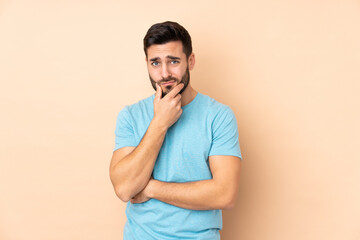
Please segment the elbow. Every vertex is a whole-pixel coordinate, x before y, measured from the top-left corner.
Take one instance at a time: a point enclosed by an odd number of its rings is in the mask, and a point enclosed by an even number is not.
[[[235,207],[236,199],[236,193],[228,193],[230,194],[223,195],[223,196],[220,201],[220,204],[219,209],[227,210],[231,209]]]
[[[126,189],[124,184],[119,182],[118,180],[116,181],[112,174],[113,173],[110,173],[110,177],[114,190],[114,191],[116,195],[120,200],[124,202],[128,202],[132,197],[130,191],[127,189]]]
[[[132,197],[130,191],[124,186],[126,186],[122,181],[122,180],[117,178],[115,173],[111,168],[109,173],[111,182],[112,182],[113,188],[116,195],[121,201],[126,202],[130,201],[130,200]]]
[[[229,200],[225,202],[224,202],[221,209],[226,210],[228,210],[234,208],[235,204],[235,201],[233,200]]]
[[[131,197],[132,198],[131,194],[127,191],[118,186],[114,188],[115,192],[115,193],[120,200],[126,203],[126,202],[130,201]]]

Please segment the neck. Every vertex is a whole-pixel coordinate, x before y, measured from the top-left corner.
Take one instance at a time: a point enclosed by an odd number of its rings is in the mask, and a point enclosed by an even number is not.
[[[196,97],[197,91],[191,87],[190,82],[187,87],[183,93],[181,95],[181,106],[184,106],[188,104]]]

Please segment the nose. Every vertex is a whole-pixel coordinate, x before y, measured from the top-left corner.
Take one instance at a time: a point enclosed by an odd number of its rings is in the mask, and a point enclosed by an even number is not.
[[[170,73],[168,68],[165,63],[162,67],[161,71],[161,75],[163,79],[166,79],[171,76],[171,73]]]

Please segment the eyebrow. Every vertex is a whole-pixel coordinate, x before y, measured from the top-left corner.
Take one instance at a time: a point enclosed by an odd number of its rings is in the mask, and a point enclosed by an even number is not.
[[[167,56],[167,58],[174,60],[180,60],[180,57],[171,56]]]
[[[165,58],[167,58],[173,60],[180,60],[180,57],[177,57],[169,55]],[[153,57],[155,58],[151,58],[150,61],[156,61],[161,59],[158,57]]]

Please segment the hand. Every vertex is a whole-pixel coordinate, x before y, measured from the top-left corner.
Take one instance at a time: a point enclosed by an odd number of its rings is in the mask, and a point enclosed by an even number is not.
[[[150,184],[154,181],[152,177],[151,177],[147,185],[143,190],[133,197],[130,201],[132,204],[141,203],[145,202],[151,199],[148,195],[149,195],[150,188]]]
[[[140,192],[129,201],[133,204],[134,204],[146,202],[147,201],[151,199],[145,195],[144,190]]]
[[[161,99],[162,92],[161,87],[156,83],[156,92],[154,102],[154,118],[160,125],[162,127],[168,128],[175,123],[182,114],[181,103],[181,94],[179,94],[180,90],[185,86],[182,82],[176,86],[168,93]]]

